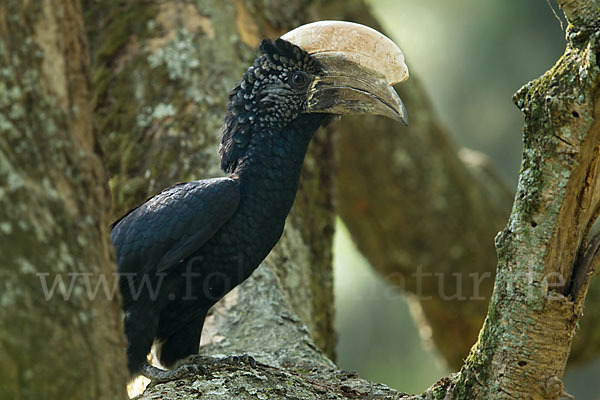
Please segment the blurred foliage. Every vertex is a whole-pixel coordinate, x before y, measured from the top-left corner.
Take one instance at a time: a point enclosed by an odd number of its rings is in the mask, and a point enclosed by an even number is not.
[[[550,3],[562,19],[562,13],[554,2],[514,0],[495,1],[489,0],[370,0],[373,11],[386,30],[404,51],[409,69],[422,80],[442,121],[458,144],[480,151],[490,156],[509,183],[516,185],[520,165],[522,120],[521,114],[512,103],[512,95],[523,85],[539,76],[552,66],[564,50],[564,18],[561,24],[550,7]],[[354,247],[345,229],[339,222],[335,241],[336,307],[336,325],[339,333],[338,362],[341,368],[358,371],[360,375],[406,392],[419,393],[448,372],[432,349],[424,349],[403,296],[379,279]],[[568,372],[565,378],[566,390],[581,400],[600,400],[600,382],[595,378],[600,361]]]
[[[432,349],[424,349],[419,334],[411,316],[403,294],[377,275],[352,242],[348,232],[342,222],[338,220],[334,240],[336,312],[336,327],[339,334],[337,351],[338,355],[338,365],[345,370],[358,371],[362,377],[370,379],[409,393],[420,393],[447,373],[442,360],[436,356]]]
[[[544,0],[505,0],[501,1],[483,0],[372,0],[371,5],[376,16],[404,51],[409,68],[422,79],[438,113],[458,144],[483,152],[491,157],[507,179],[515,185],[520,164],[522,120],[521,114],[512,102],[512,95],[523,85],[539,76],[555,63],[564,50],[564,33],[550,6]],[[558,14],[562,12],[553,4]]]

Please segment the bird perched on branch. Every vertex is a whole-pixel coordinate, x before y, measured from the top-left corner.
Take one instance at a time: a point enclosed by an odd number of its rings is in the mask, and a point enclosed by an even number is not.
[[[166,371],[147,364],[147,356],[153,344],[157,343],[159,362],[170,369],[179,360],[198,352],[203,323],[210,308],[229,291],[249,277],[279,240],[296,195],[303,162],[311,138],[320,127],[330,122],[334,115],[371,113],[383,115],[407,124],[406,109],[391,85],[407,79],[408,71],[401,51],[390,39],[365,26],[340,21],[323,21],[300,27],[275,40],[264,40],[260,46],[260,55],[230,94],[220,150],[222,168],[230,176],[178,184],[161,192],[125,215],[112,226],[112,241],[116,250],[125,318],[128,365],[132,376],[142,374],[153,380],[165,380],[180,376],[181,369]]]

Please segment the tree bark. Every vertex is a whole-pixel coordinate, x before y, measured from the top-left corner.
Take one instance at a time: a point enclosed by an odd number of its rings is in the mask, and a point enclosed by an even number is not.
[[[0,399],[124,398],[126,377],[120,306],[102,293],[116,289],[111,247],[109,240],[109,199],[104,170],[100,157],[90,101],[89,55],[79,2],[66,0],[25,2],[9,0],[0,3],[0,249],[2,260],[0,303]],[[74,283],[71,294],[62,291],[57,279],[62,279],[66,290]],[[106,279],[95,298],[89,293]]]

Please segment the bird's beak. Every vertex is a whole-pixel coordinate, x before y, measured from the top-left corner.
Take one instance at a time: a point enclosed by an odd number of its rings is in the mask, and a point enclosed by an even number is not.
[[[366,113],[382,115],[400,121],[407,126],[408,122],[406,109],[400,98],[394,89],[382,75],[374,71],[366,69],[360,65],[342,58],[328,56],[327,60],[320,60],[326,67],[325,73],[315,79],[308,101],[307,112],[312,113],[349,114],[359,114]]]
[[[368,113],[382,115],[399,121],[407,125],[408,121],[406,108],[392,86],[395,83],[402,82],[408,78],[408,71],[401,50],[389,38],[370,28],[357,24],[339,21],[322,21],[299,27],[285,34],[282,39],[292,42],[305,50],[322,64],[324,72],[315,78],[310,91],[306,113],[357,114]]]

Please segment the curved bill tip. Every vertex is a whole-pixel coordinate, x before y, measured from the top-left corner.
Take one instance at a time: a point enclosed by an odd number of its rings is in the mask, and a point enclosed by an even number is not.
[[[408,115],[406,108],[398,96],[399,104],[399,112],[396,113],[397,117],[398,118],[393,118],[400,122],[406,126],[410,125],[409,124]]]
[[[408,114],[405,106],[401,99],[392,86],[387,86],[386,91],[374,92],[375,96],[379,104],[375,106],[371,112],[375,114],[379,114],[400,122],[404,125],[408,127]]]

